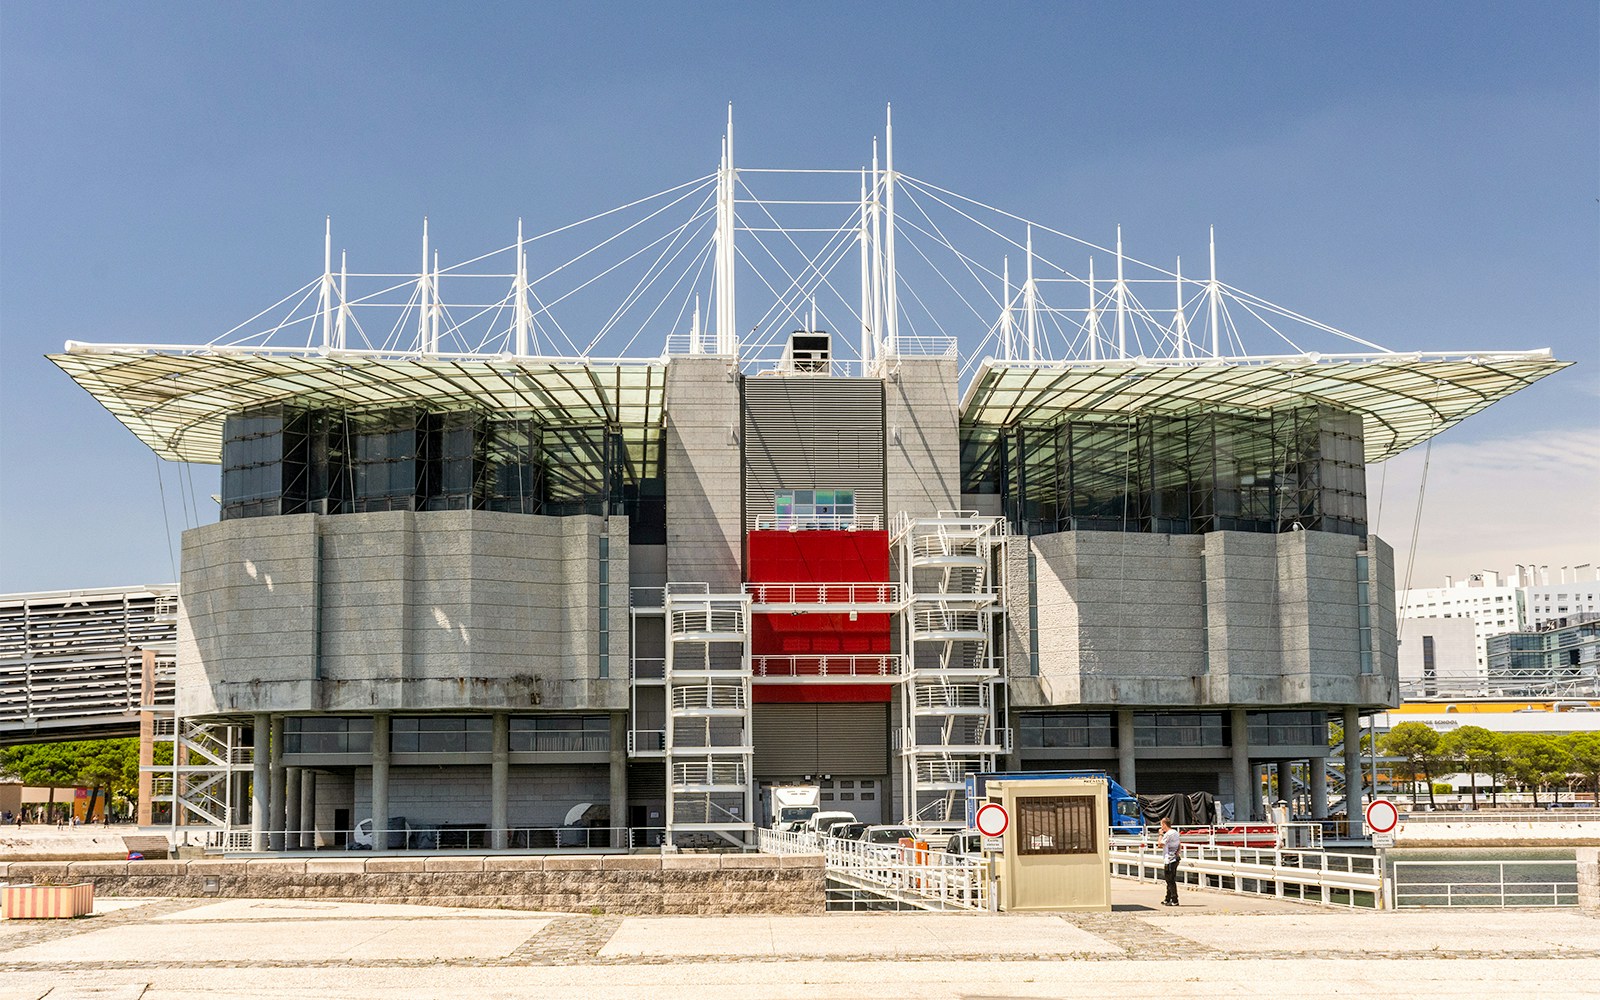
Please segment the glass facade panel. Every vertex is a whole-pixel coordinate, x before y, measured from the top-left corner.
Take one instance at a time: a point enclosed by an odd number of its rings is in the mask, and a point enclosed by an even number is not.
[[[492,735],[492,720],[487,717],[424,716],[420,717],[394,717],[391,721],[391,751],[395,753],[487,753],[491,751]]]
[[[1329,738],[1327,714],[1314,711],[1268,711],[1249,713],[1247,718],[1248,738],[1252,747],[1269,746],[1327,746]]]
[[[1222,713],[1135,713],[1134,718],[1134,741],[1137,748],[1217,748],[1229,745],[1227,719]]]
[[[372,720],[368,717],[285,717],[284,722],[284,752],[290,754],[367,754],[371,752],[372,740]]]
[[[1113,717],[1108,713],[1028,713],[1015,716],[1019,746],[1025,749],[1109,748],[1115,746],[1115,725]]]
[[[510,720],[510,750],[514,752],[607,752],[611,749],[609,717],[603,715],[574,717],[550,716],[514,717]]]
[[[1049,424],[1018,425],[1004,429],[968,425],[962,428],[963,492],[1001,494],[1006,514],[1018,532],[1034,534],[1068,530],[1111,530],[1175,534],[1221,530],[1272,532],[1299,529],[1365,533],[1365,486],[1360,417],[1320,405],[1279,412],[1205,412],[1182,416],[1152,415],[1105,417],[1089,412],[1067,412]]]

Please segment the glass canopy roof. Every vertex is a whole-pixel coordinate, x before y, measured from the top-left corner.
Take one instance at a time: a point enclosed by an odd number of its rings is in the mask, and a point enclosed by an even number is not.
[[[598,361],[525,358],[496,355],[401,355],[367,351],[319,351],[315,349],[151,348],[68,343],[66,352],[47,356],[164,460],[219,464],[224,416],[249,408],[291,400],[311,406],[348,407],[419,405],[441,409],[478,408],[496,411],[533,411],[544,424],[574,426],[609,426],[619,430],[630,453],[636,457],[656,451],[646,446],[659,435],[663,419],[666,362],[661,359]]]
[[[989,426],[1047,422],[1068,411],[1106,414],[1159,413],[1178,414],[1209,409],[1266,410],[1321,403],[1359,413],[1364,421],[1366,461],[1380,463],[1422,442],[1501,399],[1571,364],[1553,359],[1548,350],[1475,354],[1298,355],[1258,358],[1122,359],[1107,361],[1001,362],[987,360],[980,364],[962,402],[962,421]]]

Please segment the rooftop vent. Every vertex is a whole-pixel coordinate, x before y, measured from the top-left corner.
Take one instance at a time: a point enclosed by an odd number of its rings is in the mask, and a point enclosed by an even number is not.
[[[791,333],[780,365],[780,370],[801,373],[827,374],[831,368],[831,335],[824,331],[810,331],[800,330]]]

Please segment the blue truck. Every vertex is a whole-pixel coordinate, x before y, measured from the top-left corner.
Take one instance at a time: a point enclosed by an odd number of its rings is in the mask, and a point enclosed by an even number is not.
[[[982,802],[987,783],[992,780],[1020,781],[1083,778],[1103,779],[1107,782],[1112,832],[1118,834],[1140,836],[1146,831],[1139,800],[1103,771],[1085,770],[1037,771],[969,773],[965,779],[966,823],[968,830],[976,826],[976,810]]]

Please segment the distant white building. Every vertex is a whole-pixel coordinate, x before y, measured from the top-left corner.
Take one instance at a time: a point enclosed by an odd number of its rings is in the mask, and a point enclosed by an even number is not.
[[[1408,619],[1400,621],[1398,659],[1402,696],[1407,699],[1430,698],[1442,695],[1485,692],[1486,673],[1478,664],[1479,645],[1474,621],[1466,617]]]
[[[1398,612],[1404,641],[1405,621],[1417,619],[1466,619],[1473,622],[1476,640],[1476,676],[1481,679],[1488,677],[1487,640],[1493,636],[1536,629],[1541,624],[1586,613],[1600,613],[1600,574],[1592,564],[1551,568],[1546,565],[1518,565],[1509,576],[1487,570],[1472,574],[1459,581],[1447,576],[1443,587],[1413,589],[1397,591]],[[1420,657],[1420,649],[1411,654]]]

